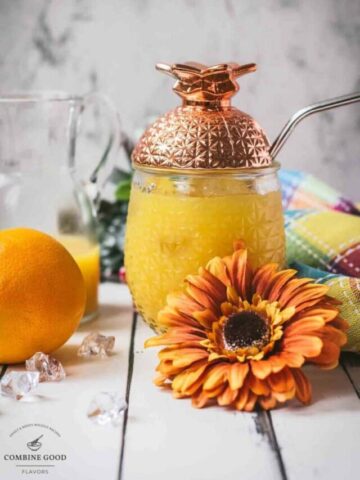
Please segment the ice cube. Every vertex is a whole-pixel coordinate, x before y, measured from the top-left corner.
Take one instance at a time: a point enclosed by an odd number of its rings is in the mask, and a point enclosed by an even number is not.
[[[87,416],[95,423],[99,425],[103,425],[110,423],[115,426],[121,422],[124,413],[127,408],[126,400],[118,393],[114,392],[101,392],[94,397],[91,402],[88,409]]]
[[[40,375],[40,382],[53,381],[59,381],[63,380],[66,376],[65,371],[60,361],[53,357],[42,352],[36,352],[30,359],[26,360],[26,369],[29,371],[38,371]]]
[[[84,338],[82,343],[78,351],[78,356],[90,357],[91,356],[99,356],[103,358],[108,356],[114,348],[115,338],[114,336],[105,336],[98,332],[92,332]]]
[[[28,395],[37,388],[40,378],[40,372],[18,371],[11,371],[6,373],[1,380],[1,393],[6,396],[14,398],[18,400]]]

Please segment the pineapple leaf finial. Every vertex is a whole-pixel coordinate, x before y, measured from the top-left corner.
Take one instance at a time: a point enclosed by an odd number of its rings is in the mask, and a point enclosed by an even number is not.
[[[239,90],[239,86],[236,80],[237,77],[256,71],[256,64],[252,63],[251,64],[241,65],[231,62],[212,66],[208,66],[194,62],[185,62],[187,63],[170,65],[160,63],[156,65],[156,69],[165,73],[171,76],[177,80],[173,88],[174,91],[188,103],[192,102],[199,103],[224,103]]]

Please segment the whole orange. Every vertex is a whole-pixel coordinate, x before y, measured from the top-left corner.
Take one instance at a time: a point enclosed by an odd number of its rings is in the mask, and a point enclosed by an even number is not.
[[[62,245],[50,236],[35,230],[23,228],[0,230],[0,363],[16,363],[24,361],[38,351],[49,353],[63,345],[76,329],[84,312],[86,296],[83,277],[74,259]]]

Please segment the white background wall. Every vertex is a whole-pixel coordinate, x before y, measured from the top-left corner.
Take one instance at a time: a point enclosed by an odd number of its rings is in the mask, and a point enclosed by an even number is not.
[[[258,72],[240,79],[241,91],[233,103],[255,117],[273,139],[289,115],[301,107],[314,101],[360,90],[360,0],[100,0],[0,0],[0,87],[2,91],[24,89],[62,89],[81,94],[97,87],[113,99],[121,114],[124,127],[130,132],[143,125],[146,117],[167,110],[179,102],[171,90],[172,80],[154,71],[154,64],[159,61],[174,63],[180,61],[195,60],[211,64],[229,60],[245,63],[255,61],[259,66]],[[278,158],[286,167],[306,169],[360,201],[360,103],[306,120],[298,129]]]

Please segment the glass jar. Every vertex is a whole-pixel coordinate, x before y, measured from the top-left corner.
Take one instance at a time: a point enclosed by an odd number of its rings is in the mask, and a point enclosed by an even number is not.
[[[98,308],[98,286],[100,278],[100,250],[98,241],[94,202],[97,192],[97,182],[106,174],[108,167],[104,169],[107,153],[103,155],[101,162],[97,161],[95,165],[87,158],[82,170],[75,155],[80,125],[84,111],[91,104],[104,104],[107,109],[111,126],[110,138],[107,142],[106,153],[117,140],[117,128],[114,113],[106,99],[98,94],[92,94],[85,97],[73,96],[60,92],[35,92],[0,96],[0,229],[23,227],[33,228],[49,234],[65,246],[77,263],[83,275],[87,296],[84,320],[88,320],[96,316]],[[88,173],[83,178],[84,166],[93,173]]]
[[[271,167],[238,171],[234,173],[221,172],[197,173],[173,173],[136,168],[132,187],[127,224],[125,251],[125,260],[127,280],[137,308],[147,322],[155,329],[157,313],[166,303],[166,297],[169,292],[181,289],[186,275],[197,273],[199,266],[205,266],[212,257],[230,255],[233,251],[233,243],[238,240],[244,241],[248,249],[250,263],[254,269],[268,262],[284,263],[285,241],[280,186],[277,174],[279,165],[274,163]]]
[[[126,276],[137,308],[147,322],[156,330],[158,311],[165,306],[168,293],[183,288],[185,276],[195,273],[213,257],[231,255],[236,241],[245,242],[252,269],[271,261],[282,264],[284,259],[284,228],[280,187],[277,176],[278,164],[271,159],[268,137],[254,118],[231,105],[230,98],[240,89],[235,78],[256,70],[256,64],[240,65],[235,63],[221,64],[208,67],[194,62],[172,65],[158,64],[157,69],[177,79],[173,89],[182,99],[182,105],[161,116],[145,131],[135,148],[132,157],[135,171],[129,207],[125,251]]]

